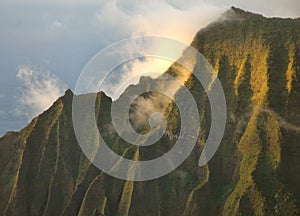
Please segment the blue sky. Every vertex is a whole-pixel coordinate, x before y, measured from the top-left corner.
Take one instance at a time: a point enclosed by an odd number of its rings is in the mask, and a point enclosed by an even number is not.
[[[251,1],[235,1],[215,0],[211,1],[199,0],[182,1],[176,0],[156,0],[152,1],[130,0],[123,1],[85,0],[9,0],[1,0],[0,6],[0,135],[9,130],[18,130],[27,124],[31,118],[49,107],[56,98],[62,94],[67,87],[73,89],[80,72],[92,57],[103,48],[119,40],[133,36],[148,35],[158,35],[171,37],[189,43],[197,31],[215,19],[232,5],[263,14],[267,16],[292,17],[300,16],[300,7],[296,0],[283,1],[279,0]],[[137,69],[141,67],[139,61]]]

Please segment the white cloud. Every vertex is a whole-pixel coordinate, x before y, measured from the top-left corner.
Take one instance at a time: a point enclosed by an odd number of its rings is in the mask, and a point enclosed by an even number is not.
[[[20,67],[16,77],[23,82],[23,86],[20,89],[20,94],[17,98],[17,106],[16,110],[18,115],[24,115],[30,119],[50,107],[57,98],[63,94],[66,87],[58,78],[49,72],[44,72],[34,69],[27,67]]]
[[[185,1],[173,0],[158,0],[148,1],[132,0],[128,1],[120,0],[113,0],[111,1],[101,2],[99,10],[95,15],[95,20],[92,22],[99,31],[103,33],[103,37],[108,36],[106,39],[111,42],[131,36],[150,35],[158,35],[171,37],[184,42],[190,43],[197,31],[218,18],[221,14],[232,6],[240,7],[243,9],[263,14],[267,16],[289,16],[294,17],[299,16],[300,4],[296,4],[296,0],[279,1],[267,0],[262,1],[254,0],[251,2],[244,0],[232,0],[228,1],[220,0],[207,1],[203,0],[189,0]]]
[[[158,76],[166,71],[170,66],[172,62],[166,59],[160,58],[148,57],[142,60],[137,59],[132,60],[123,64],[121,67],[120,71],[114,71],[108,76],[108,81],[104,82],[103,88],[101,88],[104,92],[114,100],[118,98],[124,91],[129,85],[138,83],[141,76],[150,76],[154,78],[158,77]],[[110,81],[111,78],[114,81]]]
[[[206,3],[197,3],[193,1],[184,4],[179,2],[161,1],[155,0],[142,2],[133,0],[129,1],[114,1],[102,2],[102,6],[96,14],[92,23],[98,30],[102,32],[104,36],[110,43],[116,40],[127,38],[131,36],[152,35],[162,36],[171,38],[190,44],[197,31],[217,18],[224,10],[219,7],[210,5]],[[161,59],[151,59],[147,58],[142,61],[135,59],[123,65],[121,72],[117,74],[120,76],[117,82],[108,84],[102,90],[114,99],[118,98],[121,93],[125,90],[128,85],[137,83],[140,77],[146,72],[156,72],[161,73],[165,72],[172,62]],[[125,54],[132,53],[139,51],[132,43],[127,47],[120,47],[119,51]],[[149,49],[157,53],[157,50],[171,49],[165,44],[161,44],[156,43],[151,45]],[[174,60],[179,58],[186,46],[182,46],[182,50],[169,50],[175,54]],[[144,49],[148,49],[146,44]]]
[[[204,3],[196,3],[189,7],[176,7],[168,2],[155,0],[153,1],[147,1],[142,3],[139,1],[131,1],[131,4],[123,1],[108,1],[103,4],[100,10],[95,17],[98,23],[98,26],[105,26],[105,31],[116,31],[126,33],[132,36],[143,35],[158,35],[175,38],[184,42],[190,43],[195,34],[198,30],[217,18],[224,9],[219,7]]]

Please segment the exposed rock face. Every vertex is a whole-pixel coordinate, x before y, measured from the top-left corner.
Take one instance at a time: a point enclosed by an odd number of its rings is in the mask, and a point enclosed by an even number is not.
[[[206,95],[201,86],[192,76],[185,82],[197,101],[201,119],[201,129],[198,144],[191,155],[181,166],[171,173],[161,178],[145,182],[122,181],[106,175],[93,166],[84,156],[77,142],[72,125],[71,107],[73,94],[69,91],[55,102],[51,108],[33,120],[29,125],[19,132],[10,132],[0,139],[0,215],[254,215],[296,215],[300,213],[300,128],[296,126],[300,121],[300,19],[269,19],[233,7],[217,21],[199,32],[191,44],[202,53],[214,67],[224,88],[228,107],[228,119],[225,133],[222,143],[213,159],[205,167],[197,167],[198,159],[209,130],[210,122],[210,110]],[[109,114],[112,101],[104,93],[97,93],[96,112],[100,130],[115,152],[128,158],[145,159],[157,157],[170,149],[175,141],[180,122],[177,107],[171,104],[167,107],[166,114],[169,121],[167,134],[159,142],[149,149],[145,147],[132,147],[120,139],[114,131],[110,131],[111,119]],[[152,79],[146,78],[142,82],[151,83]]]

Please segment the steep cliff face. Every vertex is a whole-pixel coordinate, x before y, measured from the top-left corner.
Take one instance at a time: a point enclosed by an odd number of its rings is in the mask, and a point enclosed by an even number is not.
[[[296,215],[300,213],[300,188],[298,183],[300,179],[300,129],[296,126],[300,121],[300,38],[300,19],[268,19],[233,7],[217,21],[199,32],[191,44],[202,53],[213,66],[221,81],[225,92],[228,110],[226,129],[221,145],[212,160],[205,167],[198,167],[198,159],[208,134],[210,123],[210,109],[206,94],[198,81],[192,75],[185,83],[192,93],[198,104],[201,121],[198,144],[188,159],[174,171],[161,178],[144,182],[123,181],[106,175],[93,166],[82,153],[75,136],[72,123],[71,109],[73,94],[69,91],[55,102],[51,108],[33,120],[29,125],[19,132],[10,132],[0,139],[0,215],[203,215]],[[176,140],[180,121],[177,107],[172,104],[168,105],[165,113],[169,122],[167,134],[159,142],[149,149],[145,147],[133,147],[119,138],[111,128],[110,108],[112,100],[102,93],[98,93],[95,108],[99,129],[114,151],[125,157],[143,160],[159,156],[170,149]],[[89,95],[78,96],[85,100]],[[172,73],[172,66],[168,72]]]
[[[220,188],[229,195],[222,200],[220,211],[224,214],[232,214],[252,212],[256,214],[295,214],[299,198],[299,186],[295,183],[299,181],[299,174],[294,171],[299,169],[299,130],[296,126],[300,116],[297,110],[299,98],[297,94],[299,90],[299,51],[300,33],[299,28],[300,20],[284,19],[273,18],[269,19],[233,8],[223,16],[223,22],[217,22],[200,31],[195,38],[192,45],[205,55],[214,66],[223,85],[228,105],[228,119],[226,133],[219,151],[212,162],[208,164],[210,174],[208,182],[209,187],[215,188],[214,182],[221,184]]]

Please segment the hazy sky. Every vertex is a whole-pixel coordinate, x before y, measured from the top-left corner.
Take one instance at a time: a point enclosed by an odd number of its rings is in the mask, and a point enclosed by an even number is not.
[[[223,12],[233,6],[259,13],[266,16],[293,17],[300,16],[300,5],[297,0],[266,0],[262,1],[254,0],[250,1],[200,0],[155,0],[151,1],[131,0],[118,1],[92,0],[1,0],[0,7],[0,135],[9,130],[17,130],[24,126],[27,121],[51,105],[53,101],[69,87],[73,89],[78,76],[88,61],[98,52],[105,47],[116,41],[133,36],[146,35],[158,35],[171,37],[189,43],[197,31],[214,20]]]

